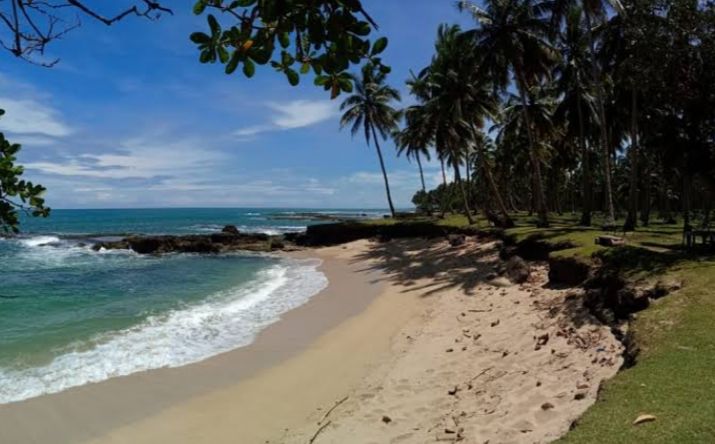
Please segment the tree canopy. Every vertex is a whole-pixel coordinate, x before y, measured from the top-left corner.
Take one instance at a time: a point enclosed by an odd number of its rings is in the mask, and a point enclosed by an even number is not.
[[[284,74],[288,82],[295,87],[300,81],[301,75],[314,74],[314,83],[330,92],[331,98],[335,98],[342,92],[352,92],[353,80],[348,71],[354,66],[366,62],[386,75],[391,69],[384,64],[380,56],[389,42],[385,36],[372,41],[370,37],[377,28],[377,24],[364,9],[360,0],[322,0],[316,1],[294,0],[197,0],[194,6],[194,13],[207,15],[208,32],[196,32],[190,35],[199,50],[201,63],[220,63],[225,65],[225,72],[232,75],[240,65],[246,78],[254,77],[256,66],[269,65],[276,71]],[[220,14],[218,18],[210,12]]]

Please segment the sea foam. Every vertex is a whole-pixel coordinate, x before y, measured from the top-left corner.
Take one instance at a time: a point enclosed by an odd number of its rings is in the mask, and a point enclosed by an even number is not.
[[[0,369],[0,404],[13,402],[46,394],[59,392],[69,388],[150,369],[181,366],[200,361],[221,353],[250,344],[261,330],[280,319],[282,314],[303,304],[328,285],[327,278],[318,270],[319,260],[285,260],[260,272],[256,279],[239,287],[212,295],[200,303],[190,305],[161,315],[151,316],[132,328],[96,336],[93,340],[75,344],[70,348],[63,350],[46,366],[21,369]]]

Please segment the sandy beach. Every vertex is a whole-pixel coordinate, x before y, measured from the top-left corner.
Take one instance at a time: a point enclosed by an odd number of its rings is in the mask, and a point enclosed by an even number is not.
[[[157,442],[190,443],[365,443],[458,441],[471,443],[548,442],[562,435],[595,400],[601,381],[614,375],[620,366],[620,345],[606,328],[578,307],[572,295],[578,290],[548,288],[545,267],[534,266],[528,282],[514,285],[503,278],[491,279],[498,260],[494,243],[470,238],[464,246],[452,247],[444,240],[395,240],[388,242],[359,241],[346,245],[294,253],[300,257],[320,257],[331,285],[303,306],[286,314],[281,321],[263,331],[252,345],[188,366],[140,373],[0,407],[0,443],[153,443]]]

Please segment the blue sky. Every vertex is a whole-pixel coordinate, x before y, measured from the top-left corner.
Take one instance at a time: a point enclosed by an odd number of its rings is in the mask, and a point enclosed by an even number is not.
[[[300,87],[290,87],[282,76],[265,67],[250,81],[241,75],[225,76],[221,66],[199,64],[198,54],[188,37],[191,32],[205,29],[204,18],[192,16],[187,1],[171,4],[176,14],[153,22],[133,18],[109,28],[84,18],[82,27],[49,47],[50,54],[62,59],[56,67],[47,70],[15,59],[8,53],[2,53],[4,70],[0,71],[0,106],[8,112],[0,121],[0,130],[24,146],[19,160],[26,165],[26,177],[48,187],[48,203],[55,208],[263,206],[385,208],[384,190],[375,151],[360,138],[352,139],[348,130],[339,131],[338,101],[330,101],[326,93],[312,85],[312,78],[303,78]],[[383,58],[394,68],[389,81],[403,92],[404,102],[409,102],[404,85],[411,69],[417,71],[431,59],[437,26],[442,22],[469,25],[469,18],[456,12],[453,0],[364,0],[366,8],[380,25],[380,32],[391,39]],[[393,143],[383,143],[396,206],[406,208],[419,185],[416,166],[396,157]],[[438,164],[426,164],[427,179],[432,186],[439,180]]]

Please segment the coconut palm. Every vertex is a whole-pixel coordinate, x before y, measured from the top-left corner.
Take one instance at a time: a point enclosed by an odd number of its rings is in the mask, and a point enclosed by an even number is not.
[[[374,142],[384,180],[386,194],[391,214],[395,217],[395,211],[391,195],[388,177],[386,170],[382,153],[379,142],[378,135],[384,140],[397,129],[401,113],[391,106],[391,102],[400,100],[400,95],[397,90],[385,84],[385,74],[368,64],[363,67],[360,78],[354,77],[355,92],[342,103],[340,108],[344,113],[341,119],[341,129],[351,124],[351,133],[353,137],[362,129],[369,147],[372,138]]]
[[[405,128],[392,134],[396,144],[398,157],[404,153],[408,159],[415,159],[417,163],[423,192],[427,193],[421,158],[430,159],[429,147],[432,143],[431,139],[432,135],[427,126],[423,105],[415,105],[408,108],[404,113],[407,122]]]
[[[563,29],[557,38],[559,48],[563,55],[561,62],[555,68],[556,87],[561,96],[561,100],[555,111],[554,119],[565,126],[567,138],[577,141],[579,148],[581,161],[582,191],[583,197],[580,224],[584,226],[591,226],[593,199],[593,183],[591,167],[591,151],[588,145],[587,137],[596,124],[596,116],[595,101],[591,92],[592,80],[589,73],[590,60],[585,30],[582,25],[582,9],[574,5],[567,13]]]
[[[597,61],[596,54],[596,39],[594,33],[594,22],[599,23],[605,21],[607,5],[611,6],[616,11],[622,11],[622,6],[620,0],[551,0],[544,3],[551,12],[553,29],[558,29],[562,19],[567,15],[569,10],[576,5],[582,7],[585,24],[585,31],[589,47],[591,63],[590,68],[594,86],[600,136],[601,154],[604,173],[604,181],[606,197],[606,218],[605,225],[610,226],[615,225],[615,211],[613,201],[613,191],[610,155],[611,153],[606,115],[606,109],[603,72]]]
[[[540,78],[548,74],[555,55],[546,38],[549,29],[548,22],[541,14],[541,8],[528,0],[484,0],[485,8],[481,8],[470,1],[458,1],[458,8],[463,11],[468,11],[477,22],[478,27],[465,33],[467,37],[473,40],[482,56],[477,71],[479,77],[485,76],[498,88],[505,91],[509,85],[510,74],[512,72],[522,105],[523,115],[528,141],[533,174],[534,191],[540,226],[548,226],[548,216],[542,180],[541,163],[538,157],[532,117],[528,112],[529,92],[531,86],[538,83]]]

